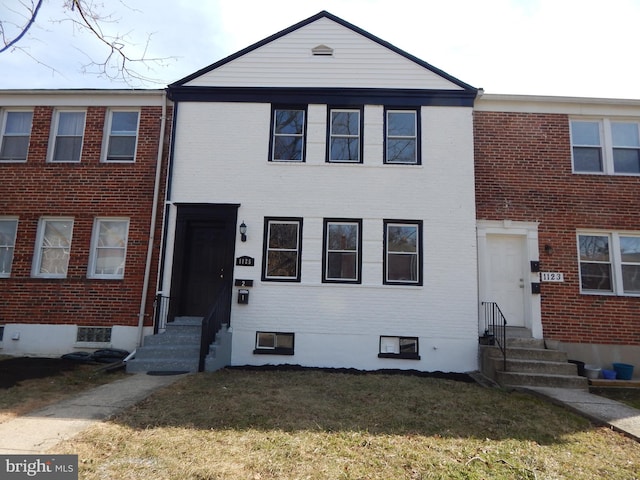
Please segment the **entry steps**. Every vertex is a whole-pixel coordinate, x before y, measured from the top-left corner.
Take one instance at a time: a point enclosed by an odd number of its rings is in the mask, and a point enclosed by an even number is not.
[[[525,386],[570,388],[579,389],[588,389],[588,379],[577,374],[577,365],[569,362],[566,352],[546,348],[544,339],[521,338],[507,338],[506,360],[506,369],[504,363],[502,353],[497,346],[491,346],[481,345],[481,365],[482,373],[504,387],[521,387]]]

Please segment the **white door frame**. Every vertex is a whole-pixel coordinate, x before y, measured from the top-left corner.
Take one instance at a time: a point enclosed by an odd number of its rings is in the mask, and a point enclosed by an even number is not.
[[[524,271],[529,272],[524,283],[524,323],[526,328],[530,329],[533,337],[541,339],[543,335],[541,317],[541,305],[540,294],[532,294],[531,283],[540,282],[539,273],[530,272],[529,266],[531,261],[539,261],[538,238],[538,222],[522,222],[506,220],[498,221],[478,220],[477,225],[478,249],[478,290],[480,299],[478,322],[479,334],[484,333],[484,320],[481,302],[486,300],[488,292],[489,276],[489,254],[487,246],[487,236],[494,235],[511,235],[521,237],[525,245],[525,259],[527,264]]]

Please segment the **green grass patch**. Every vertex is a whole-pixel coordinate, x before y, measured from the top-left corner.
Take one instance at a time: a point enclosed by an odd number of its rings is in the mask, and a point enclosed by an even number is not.
[[[79,454],[81,479],[164,479],[510,479],[576,478],[583,479],[631,479],[640,476],[640,444],[605,428],[598,428],[564,409],[528,395],[449,380],[414,376],[375,374],[360,375],[312,371],[260,371],[224,370],[188,376],[111,420],[56,448],[56,453]]]

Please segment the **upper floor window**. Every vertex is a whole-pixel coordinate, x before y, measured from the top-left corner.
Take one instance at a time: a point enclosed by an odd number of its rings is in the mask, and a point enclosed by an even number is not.
[[[97,218],[94,223],[94,227],[92,239],[88,273],[88,277],[93,278],[116,279],[120,279],[124,277],[124,273],[127,243],[129,223],[128,219]]]
[[[306,110],[303,108],[274,108],[271,126],[271,144],[269,160],[277,162],[304,162],[304,148],[306,132]]]
[[[270,161],[287,161],[300,162],[304,161],[304,154],[306,115],[306,110],[302,108],[274,108],[271,128],[272,132],[270,155]]]
[[[67,275],[73,227],[73,218],[44,218],[39,221],[32,275],[36,277],[57,278],[65,278]]]
[[[630,234],[615,232],[578,234],[580,277],[580,284],[582,293],[607,293],[621,295],[640,295],[640,234]]]
[[[5,111],[0,121],[2,136],[0,146],[0,161],[7,162],[22,162],[26,161],[32,124],[33,111]]]
[[[11,218],[0,218],[0,277],[6,277],[10,276],[12,265],[13,256],[16,238],[18,220]]]
[[[104,160],[108,162],[133,162],[135,159],[138,129],[139,112],[135,111],[111,111],[109,115],[107,130],[107,146]]]
[[[325,219],[324,228],[323,282],[360,283],[362,242],[361,235],[361,220],[336,219],[336,220]]]
[[[417,110],[394,110],[388,109],[385,113],[385,163],[392,164],[420,164],[419,149],[419,118]]]
[[[51,161],[56,162],[79,162],[81,157],[83,138],[85,123],[85,111],[57,111],[54,128],[55,134]]]
[[[361,114],[360,110],[350,109],[330,109],[329,114],[329,127],[328,162],[341,162],[358,163],[362,161],[361,156]]]
[[[571,137],[573,160],[573,171],[579,173],[630,174],[640,174],[640,123],[636,122],[611,121],[609,118],[600,120],[571,120]]]
[[[422,221],[406,221],[384,220],[384,284],[405,284],[422,285],[422,245]]]
[[[265,218],[265,233],[263,259],[263,280],[284,281],[292,281],[299,282],[301,278],[302,218]]]

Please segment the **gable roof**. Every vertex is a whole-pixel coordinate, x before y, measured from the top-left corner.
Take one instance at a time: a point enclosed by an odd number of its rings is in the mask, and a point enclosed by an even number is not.
[[[327,19],[379,45],[427,71],[432,73],[449,83],[452,90],[462,90],[475,95],[477,89],[422,60],[406,52],[354,25],[326,11],[322,11],[317,14],[290,27],[272,35],[231,55],[171,84],[168,89],[190,85],[197,86],[194,81],[200,79],[208,74],[229,64],[234,61],[250,54],[256,50],[267,45],[323,19]],[[310,46],[319,48],[327,53],[331,46],[321,44]]]

